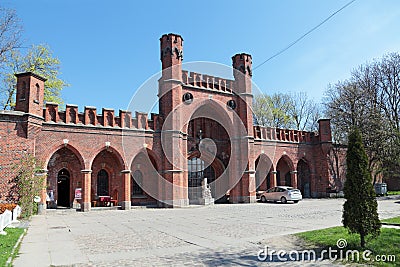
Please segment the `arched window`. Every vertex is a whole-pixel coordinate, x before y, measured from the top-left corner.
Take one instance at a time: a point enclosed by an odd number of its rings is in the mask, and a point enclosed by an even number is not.
[[[131,187],[132,196],[143,195],[143,191],[142,187],[143,183],[143,176],[141,171],[140,170],[136,170],[133,175],[132,178]]]
[[[210,183],[215,179],[215,175],[214,170],[211,166],[207,166],[207,164],[202,160],[199,158],[195,157],[193,158],[188,160],[188,169],[189,187],[194,186],[201,186],[201,183],[203,178],[207,178],[208,183]]]
[[[36,84],[36,101],[38,101],[39,103],[40,97],[40,88],[39,84]]]
[[[109,196],[109,176],[107,172],[103,169],[99,171],[97,177],[97,195],[100,196]]]
[[[207,177],[207,182],[208,184],[212,183],[215,179],[215,174],[214,170],[211,166],[207,166],[207,164],[200,158],[195,157],[188,160],[188,192],[189,200],[197,200],[201,196],[202,190],[201,188],[203,179]]]

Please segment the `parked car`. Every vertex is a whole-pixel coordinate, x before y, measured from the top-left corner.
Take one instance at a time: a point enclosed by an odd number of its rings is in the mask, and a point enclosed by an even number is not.
[[[260,198],[262,202],[273,201],[279,201],[283,203],[287,203],[287,201],[294,201],[292,202],[297,203],[302,199],[302,195],[299,189],[296,189],[292,187],[286,186],[278,186],[268,189],[266,192],[262,193]]]

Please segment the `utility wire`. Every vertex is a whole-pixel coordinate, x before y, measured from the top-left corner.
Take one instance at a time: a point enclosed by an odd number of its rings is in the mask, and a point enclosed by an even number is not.
[[[253,68],[253,71],[258,68],[260,67],[269,61],[283,53],[293,46],[308,35],[321,26],[337,14],[357,0],[352,0],[342,7],[333,13],[328,17],[317,25],[308,31],[297,39],[291,43],[286,47],[270,57],[260,64]]]

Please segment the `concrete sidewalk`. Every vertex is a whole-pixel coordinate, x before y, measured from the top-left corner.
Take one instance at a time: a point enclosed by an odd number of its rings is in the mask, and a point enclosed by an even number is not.
[[[189,265],[198,266],[257,266],[261,265],[274,266],[287,266],[288,262],[260,262],[257,258],[257,252],[266,245],[273,248],[302,249],[293,239],[278,237],[298,232],[340,225],[343,199],[321,199],[319,200],[305,200],[297,204],[280,204],[266,203],[227,205],[219,205],[195,208],[167,209],[138,209],[127,211],[113,210],[84,213],[71,210],[62,210],[50,211],[46,215],[34,216],[20,249],[20,254],[14,261],[14,266],[175,266]],[[379,211],[382,218],[400,216],[400,205],[398,200],[379,200]],[[331,262],[290,262],[290,266],[332,266]]]
[[[47,215],[34,216],[29,226],[27,235],[24,238],[19,252],[19,256],[14,260],[14,266],[47,266],[72,265],[78,263],[88,263],[89,261],[87,257],[81,251],[74,240],[74,238],[68,228],[68,226],[63,219],[59,218],[60,214],[55,214],[55,212],[51,212]]]

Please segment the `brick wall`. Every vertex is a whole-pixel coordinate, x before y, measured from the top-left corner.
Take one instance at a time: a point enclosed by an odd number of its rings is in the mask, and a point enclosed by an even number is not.
[[[0,166],[1,183],[0,188],[0,200],[5,201],[15,200],[11,180],[13,176],[10,166],[19,160],[21,153],[32,153],[43,162],[48,171],[48,187],[53,189],[57,198],[57,175],[60,170],[65,169],[70,173],[70,201],[73,200],[74,189],[84,183],[83,177],[91,176],[90,194],[92,199],[96,196],[97,176],[101,169],[106,170],[109,176],[109,194],[118,198],[118,202],[129,201],[126,197],[131,195],[125,179],[127,173],[139,170],[143,173],[144,196],[131,198],[132,202],[137,204],[154,203],[159,199],[170,201],[171,206],[188,202],[187,186],[188,182],[187,159],[196,156],[200,156],[197,145],[199,130],[203,130],[203,138],[213,139],[216,145],[216,158],[210,162],[219,176],[231,161],[235,168],[243,163],[246,168],[238,184],[234,184],[230,194],[234,202],[247,202],[255,200],[255,186],[256,160],[262,155],[266,155],[272,163],[272,171],[289,172],[295,186],[297,165],[300,160],[304,160],[310,171],[311,191],[313,197],[323,196],[329,184],[329,175],[326,155],[331,145],[330,125],[328,120],[321,120],[319,134],[291,130],[254,126],[251,110],[252,101],[251,88],[251,56],[247,54],[238,54],[233,57],[234,80],[226,79],[182,70],[183,39],[178,35],[171,34],[162,36],[160,47],[163,74],[159,86],[159,114],[151,114],[150,118],[144,113],[120,110],[116,112],[110,109],[85,106],[82,113],[76,105],[66,105],[66,111],[60,111],[57,103],[47,103],[41,112],[20,103],[20,112],[0,112],[0,147],[1,151]],[[21,94],[24,80],[33,95],[34,83],[44,82],[43,78],[28,73],[18,76],[17,95]],[[240,136],[242,140],[239,147],[232,146],[231,139]],[[185,102],[184,94],[191,93],[192,100]],[[229,183],[234,180],[233,172],[229,172]],[[245,126],[243,132],[239,130],[238,124]],[[161,142],[163,134],[166,136],[163,147]],[[173,189],[166,181],[178,186]],[[167,160],[166,155],[170,156],[174,164]],[[231,101],[235,102],[235,106],[229,106]],[[266,164],[263,160],[257,164]]]
[[[15,202],[17,199],[17,194],[14,181],[16,175],[15,168],[24,154],[29,153],[34,154],[35,138],[26,138],[27,134],[26,132],[28,116],[21,112],[1,111],[0,114],[0,202]]]

